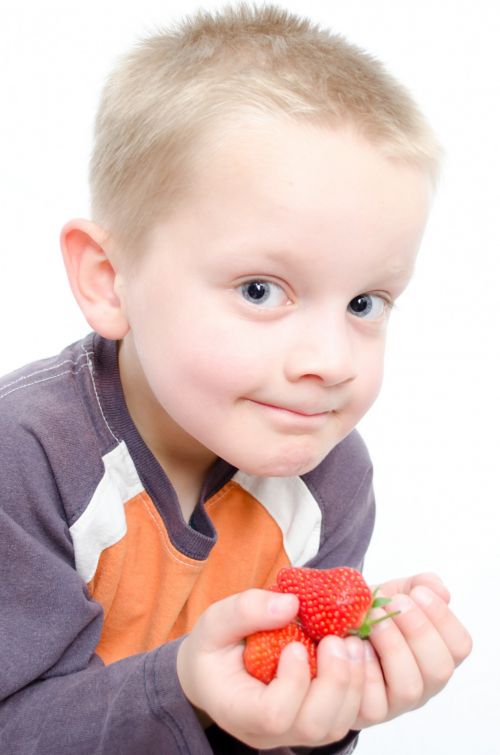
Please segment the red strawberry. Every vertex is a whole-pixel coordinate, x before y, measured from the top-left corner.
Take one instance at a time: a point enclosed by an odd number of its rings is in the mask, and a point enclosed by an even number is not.
[[[282,628],[262,631],[255,633],[246,638],[246,644],[243,655],[244,664],[248,673],[268,685],[276,675],[279,660],[282,650],[290,643],[294,641],[301,642],[306,648],[308,653],[311,678],[315,677],[317,672],[316,653],[316,644],[308,638],[301,627],[297,623],[293,622]]]
[[[299,608],[298,617],[302,626],[308,637],[318,642],[329,633],[343,638],[354,633],[362,638],[368,637],[374,624],[395,614],[388,614],[381,619],[371,620],[368,615],[371,608],[387,604],[391,601],[386,598],[376,598],[376,590],[373,596],[361,573],[350,567],[340,567],[327,570],[299,567],[287,567],[280,570],[277,579],[280,592],[296,594],[299,599]]]

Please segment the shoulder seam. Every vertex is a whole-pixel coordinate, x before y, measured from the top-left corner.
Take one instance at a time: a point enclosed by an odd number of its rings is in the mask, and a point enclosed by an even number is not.
[[[67,374],[76,374],[89,365],[86,363],[79,366],[77,370],[67,369],[50,376],[34,380],[30,382],[19,385],[7,391],[0,394],[0,400],[5,398],[15,392],[38,384],[52,380]],[[5,388],[9,387],[9,385],[13,385],[21,380],[28,380],[37,374],[54,369],[58,366],[62,366],[63,362],[61,364],[53,367],[40,370],[23,377],[4,387]],[[70,360],[64,360],[74,366],[78,365],[78,361],[74,362]]]
[[[120,443],[120,439],[115,435],[110,426],[104,413],[99,396],[97,390],[94,378],[94,366],[92,360],[94,353],[93,351],[88,351],[85,347],[85,345],[82,341],[81,347],[87,359],[87,365],[89,369],[89,373],[91,378],[93,389],[96,400],[101,416],[105,424],[107,429],[114,440],[118,443]]]
[[[36,370],[26,375],[23,375],[15,380],[8,383],[4,385],[0,391],[0,393],[5,392],[9,388],[23,381],[28,380],[36,375],[48,372],[55,370],[59,368],[66,364],[70,364],[76,366],[81,359],[86,357],[82,355],[75,360],[66,359],[51,366]],[[7,393],[4,395],[8,395]]]

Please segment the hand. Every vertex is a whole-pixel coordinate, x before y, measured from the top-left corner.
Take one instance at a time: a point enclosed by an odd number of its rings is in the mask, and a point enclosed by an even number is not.
[[[283,746],[318,746],[342,739],[353,726],[358,716],[364,685],[363,641],[355,637],[344,640],[330,636],[321,641],[318,650],[318,676],[311,682],[307,657],[304,647],[298,643],[289,644],[281,654],[277,677],[267,686],[249,675],[243,665],[243,638],[256,631],[281,627],[292,621],[298,611],[298,602],[295,596],[254,589],[233,596],[214,604],[202,615],[190,635],[180,644],[177,667],[180,683],[191,704],[239,740],[253,747],[264,749]]]
[[[354,727],[359,729],[384,721],[421,706],[446,685],[456,668],[470,653],[472,645],[470,636],[448,607],[450,596],[448,591],[436,575],[427,573],[381,585],[380,594],[392,598],[391,603],[386,607],[385,612],[401,611],[394,619],[381,622],[373,628],[370,640],[365,646],[365,686],[358,719]],[[384,615],[384,609],[377,609],[373,615]]]

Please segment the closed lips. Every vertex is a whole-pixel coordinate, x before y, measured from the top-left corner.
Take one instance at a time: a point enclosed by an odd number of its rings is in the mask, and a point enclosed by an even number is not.
[[[315,411],[306,411],[302,409],[298,409],[289,407],[281,406],[264,402],[256,401],[253,402],[262,406],[283,411],[285,411],[302,416],[312,417],[317,416],[321,416],[327,414],[333,410]]]

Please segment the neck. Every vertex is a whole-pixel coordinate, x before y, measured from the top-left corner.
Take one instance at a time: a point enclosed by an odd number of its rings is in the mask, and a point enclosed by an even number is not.
[[[119,367],[121,380],[128,411],[139,433],[164,470],[176,491],[184,518],[188,520],[198,500],[204,480],[209,469],[217,458],[215,454],[198,442],[181,428],[164,410],[154,395],[140,364],[130,333],[119,345]]]

